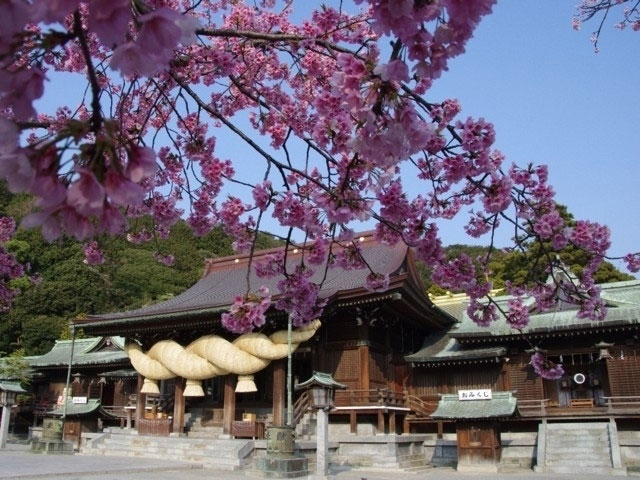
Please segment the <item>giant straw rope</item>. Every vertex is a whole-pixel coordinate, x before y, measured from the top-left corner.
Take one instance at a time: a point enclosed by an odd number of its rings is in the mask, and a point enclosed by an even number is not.
[[[156,343],[145,353],[139,344],[132,342],[127,342],[125,349],[135,370],[145,378],[141,393],[159,394],[157,382],[179,376],[187,380],[183,396],[204,396],[201,384],[201,380],[231,373],[239,375],[236,392],[251,392],[257,390],[253,378],[253,374],[263,369],[273,360],[284,358],[288,355],[287,330],[279,330],[268,336],[258,333],[246,333],[231,342],[219,336],[211,335],[201,337],[185,347],[172,340],[163,340]],[[319,320],[315,320],[308,325],[295,329],[292,333],[292,351],[296,350],[299,344],[310,339],[322,324]]]

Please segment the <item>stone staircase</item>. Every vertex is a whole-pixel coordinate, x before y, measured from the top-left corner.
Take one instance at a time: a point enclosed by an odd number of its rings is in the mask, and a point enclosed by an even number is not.
[[[214,439],[210,437],[197,438],[181,437],[144,436],[136,433],[126,434],[116,434],[106,433],[100,437],[88,443],[82,450],[81,454],[153,458],[198,463],[204,467],[219,470],[236,471],[242,469],[251,463],[251,458],[254,448],[254,442],[250,440],[232,440]]]
[[[626,475],[626,469],[622,466],[616,426],[614,422],[584,423],[555,423],[541,424],[538,439],[537,465],[535,471],[550,473],[613,474]]]
[[[317,426],[317,421],[315,412],[310,411],[305,413],[296,426],[296,438],[300,440],[315,440],[316,436]]]
[[[189,420],[185,425],[185,430],[187,433],[188,438],[213,439],[218,439],[223,432],[223,427],[220,425],[203,425],[200,417],[196,417]]]

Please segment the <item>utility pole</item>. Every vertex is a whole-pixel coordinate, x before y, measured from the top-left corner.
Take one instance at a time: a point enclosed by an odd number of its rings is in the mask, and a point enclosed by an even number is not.
[[[291,315],[288,315],[287,340],[288,349],[287,364],[287,425],[293,428],[293,410],[292,393],[293,389],[292,378],[292,324]]]

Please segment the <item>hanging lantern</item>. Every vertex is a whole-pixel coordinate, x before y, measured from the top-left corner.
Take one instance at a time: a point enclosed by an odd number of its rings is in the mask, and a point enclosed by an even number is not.
[[[615,345],[613,343],[609,343],[602,341],[598,342],[600,343],[595,344],[595,347],[599,349],[599,355],[597,361],[611,359],[613,358],[609,351],[609,348],[613,347]]]

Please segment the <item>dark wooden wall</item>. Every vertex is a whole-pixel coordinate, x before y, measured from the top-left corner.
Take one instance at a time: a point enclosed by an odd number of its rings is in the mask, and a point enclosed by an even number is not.
[[[502,364],[494,363],[490,364],[480,364],[462,365],[434,368],[412,368],[410,391],[417,396],[428,396],[446,393],[456,393],[458,389],[490,388],[495,391],[503,391],[508,389],[505,380],[505,376],[502,372]]]
[[[607,360],[607,371],[611,396],[640,396],[640,356],[636,356],[636,350],[631,348],[612,350],[613,359]]]

